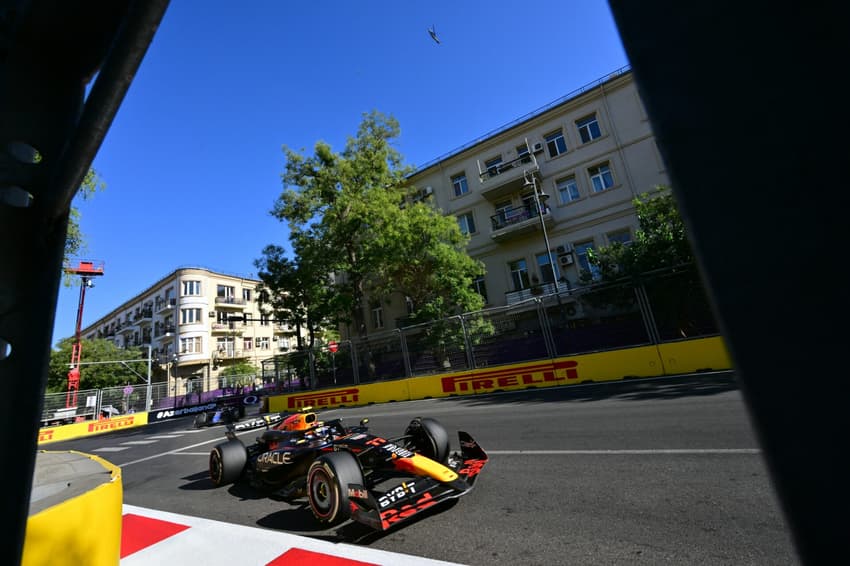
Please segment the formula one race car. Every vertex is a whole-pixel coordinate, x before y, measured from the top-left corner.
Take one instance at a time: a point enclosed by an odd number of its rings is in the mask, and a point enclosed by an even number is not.
[[[439,422],[430,418],[414,418],[400,437],[386,438],[369,433],[364,418],[358,426],[347,427],[338,419],[323,422],[307,407],[302,412],[291,414],[271,414],[245,422],[228,425],[227,441],[214,446],[209,458],[209,472],[212,483],[217,487],[244,480],[253,487],[288,502],[306,498],[315,517],[321,523],[329,526],[351,519],[377,530],[385,530],[437,504],[463,496],[471,490],[488,457],[468,433],[458,431],[461,453],[450,453],[448,434]],[[236,436],[237,431],[266,427],[253,444],[246,446]]]
[[[202,412],[196,415],[194,421],[194,427],[199,428],[221,424],[228,424],[236,422],[245,416],[245,407],[242,396],[230,396],[228,397],[222,397],[216,400],[214,408]]]

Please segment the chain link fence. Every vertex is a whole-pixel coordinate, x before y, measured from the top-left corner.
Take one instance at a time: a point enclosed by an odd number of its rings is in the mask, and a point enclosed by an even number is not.
[[[259,374],[221,377],[221,388],[205,391],[203,378],[188,381],[185,393],[179,395],[165,383],[142,384],[76,392],[74,404],[67,393],[47,394],[44,398],[42,425],[48,425],[102,418],[147,410],[149,395],[151,411],[203,404],[226,395],[283,393],[441,373],[714,336],[720,333],[697,270],[693,266],[645,274],[641,279],[603,285],[593,285],[530,298],[508,306],[492,308],[341,342],[333,353],[325,346],[264,359]]]

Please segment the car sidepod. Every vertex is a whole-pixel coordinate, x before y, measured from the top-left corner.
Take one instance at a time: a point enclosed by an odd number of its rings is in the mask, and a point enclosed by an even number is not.
[[[418,514],[443,502],[461,497],[472,490],[480,472],[489,459],[486,453],[469,434],[461,431],[459,435],[461,453],[451,455],[446,466],[420,455],[395,458],[393,464],[397,470],[410,474],[410,479],[406,479],[386,489],[367,489],[361,484],[348,484],[348,496],[352,519],[378,530],[386,530]]]

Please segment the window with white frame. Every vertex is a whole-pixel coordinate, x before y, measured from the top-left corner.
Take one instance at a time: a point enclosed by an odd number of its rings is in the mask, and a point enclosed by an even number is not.
[[[372,316],[372,320],[373,328],[380,329],[384,327],[383,310],[381,306],[376,306],[371,309]]]
[[[575,176],[571,176],[556,180],[556,186],[558,193],[560,202],[564,204],[578,200],[580,195],[576,181]]]
[[[466,175],[464,173],[458,174],[451,177],[451,181],[453,186],[454,196],[459,197],[469,192],[468,184]]]
[[[511,280],[513,284],[514,290],[518,290],[525,289],[530,287],[528,269],[525,259],[519,259],[508,263]]]
[[[233,298],[235,293],[235,288],[232,286],[223,285],[219,284],[217,287],[216,296],[220,298]]]
[[[582,143],[587,143],[597,138],[601,137],[601,130],[595,113],[575,121]]]
[[[182,283],[182,296],[196,296],[201,295],[201,282],[196,280],[183,280]]]
[[[235,341],[233,337],[218,337],[216,346],[219,354],[225,356],[229,357],[233,357],[235,352]]]
[[[270,344],[271,342],[269,337],[259,337],[258,340],[257,348],[261,350],[270,350]]]
[[[243,351],[251,351],[253,348],[253,342],[251,337],[243,337]]]
[[[461,231],[464,234],[472,234],[476,232],[476,229],[472,211],[464,213],[457,216],[457,221]]]
[[[574,248],[577,261],[581,270],[590,273],[594,279],[598,279],[600,276],[599,268],[590,263],[588,252],[594,249],[593,241],[586,241],[584,242],[577,243],[572,247]]]
[[[557,263],[550,263],[550,255],[547,251],[536,256],[539,271],[541,275],[541,280],[545,283],[554,283],[560,276]]]
[[[561,154],[566,153],[567,149],[566,141],[562,129],[557,129],[559,130],[550,133],[544,136],[550,158],[555,157]]]
[[[242,298],[246,301],[250,302],[252,295],[252,289],[244,288],[242,290]]]
[[[186,309],[181,309],[181,324],[196,324],[202,322],[202,309],[198,308],[188,308]]]
[[[180,348],[182,354],[199,354],[203,353],[202,342],[202,337],[198,337],[180,338]]]
[[[485,303],[489,302],[487,294],[486,282],[484,276],[478,276],[473,282],[473,287],[476,292],[483,298]]]
[[[497,175],[501,173],[501,169],[500,166],[502,162],[502,156],[498,156],[492,158],[485,161],[485,167],[489,176],[492,177]]]
[[[610,188],[614,185],[613,177],[608,163],[605,163],[589,168],[588,172],[593,189],[594,192],[598,193]]]

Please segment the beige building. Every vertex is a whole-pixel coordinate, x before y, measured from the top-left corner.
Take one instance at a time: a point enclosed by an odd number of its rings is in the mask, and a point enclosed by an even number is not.
[[[587,257],[588,249],[631,240],[638,225],[632,202],[637,195],[670,183],[630,69],[625,67],[471,143],[419,168],[410,178],[422,198],[430,198],[445,213],[456,217],[462,230],[470,234],[469,255],[484,262],[487,274],[475,283],[490,307],[514,304],[539,292],[565,291],[578,285],[580,270],[591,270]],[[406,313],[403,298],[397,299],[393,304],[373,307],[369,330],[392,329]]]
[[[82,330],[82,337],[87,339],[102,338],[111,340],[119,347],[150,347],[154,363],[167,372],[170,389],[183,394],[189,382],[200,383],[203,391],[219,387],[218,376],[227,366],[246,361],[259,369],[263,360],[295,349],[297,345],[293,329],[272,319],[270,315],[262,312],[257,299],[261,281],[218,273],[202,268],[180,268]]]

